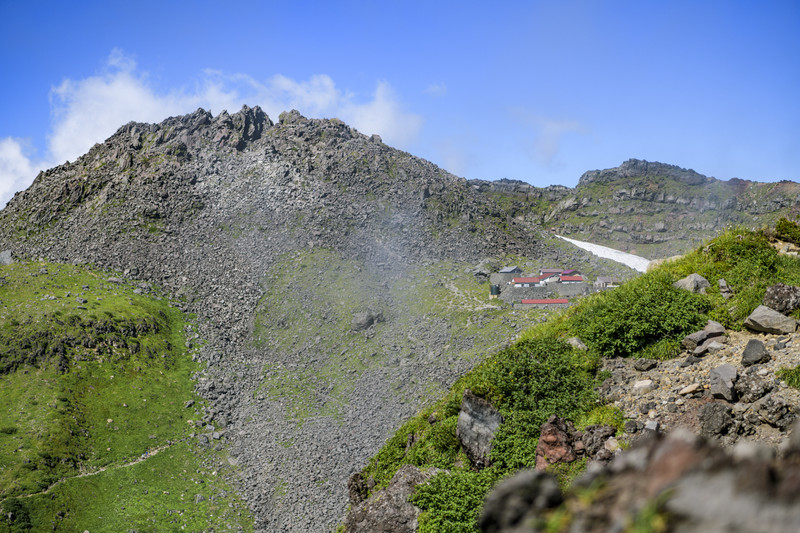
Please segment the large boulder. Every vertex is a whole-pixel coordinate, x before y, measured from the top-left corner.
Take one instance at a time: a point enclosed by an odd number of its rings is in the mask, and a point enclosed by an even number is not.
[[[467,456],[475,467],[481,468],[489,465],[489,460],[492,441],[495,433],[503,421],[502,415],[487,401],[475,395],[468,388],[463,394],[462,403],[457,422],[456,435]]]
[[[741,362],[744,367],[748,367],[757,364],[761,364],[770,361],[771,357],[762,341],[755,339],[750,339],[744,349]]]
[[[800,287],[787,285],[782,283],[778,283],[767,288],[763,301],[764,305],[780,313],[785,314],[800,308]]]
[[[4,266],[12,264],[14,262],[12,256],[11,250],[4,250],[0,251],[0,266]]]
[[[417,486],[426,482],[437,473],[439,469],[431,469],[423,471],[412,465],[404,465],[397,472],[387,487],[373,494],[371,498],[356,504],[351,504],[351,508],[345,518],[345,532],[350,533],[413,533],[417,531],[419,516],[422,510],[407,501]]]
[[[383,321],[383,316],[381,312],[377,312],[370,309],[363,311],[354,313],[351,322],[351,330],[354,332],[364,331],[373,325]]]
[[[706,288],[710,287],[710,283],[706,278],[696,273],[694,273],[678,281],[673,284],[675,287],[687,290],[693,293],[705,294]]]
[[[562,418],[552,415],[545,424],[542,425],[539,439],[536,450],[536,470],[543,470],[551,464],[561,462],[571,462],[577,459],[576,453],[573,443],[574,428],[571,423]]]
[[[795,319],[786,316],[775,310],[760,304],[745,320],[744,324],[747,328],[754,331],[775,334],[790,334],[795,331],[797,322]]]

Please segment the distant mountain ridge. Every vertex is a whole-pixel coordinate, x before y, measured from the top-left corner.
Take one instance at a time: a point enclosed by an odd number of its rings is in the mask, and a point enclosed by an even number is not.
[[[470,181],[473,188],[493,197],[510,210],[515,218],[541,225],[552,232],[630,252],[653,259],[686,252],[730,225],[758,226],[772,224],[782,216],[793,216],[800,211],[800,184],[789,181],[765,183],[736,179],[722,181],[674,165],[630,159],[618,167],[584,172],[575,188],[557,185],[541,188],[519,181],[503,180],[492,182],[477,180]]]

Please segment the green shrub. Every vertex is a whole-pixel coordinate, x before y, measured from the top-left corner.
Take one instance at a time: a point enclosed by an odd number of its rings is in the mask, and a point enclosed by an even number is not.
[[[436,475],[426,484],[418,486],[410,499],[411,502],[421,508],[423,512],[419,519],[419,533],[474,533],[478,531],[477,520],[486,494],[496,480],[496,474],[491,468],[477,472],[466,470],[456,470],[452,472],[443,472]]]
[[[796,223],[790,221],[784,217],[776,223],[775,230],[775,236],[781,240],[800,245],[800,226]]]
[[[709,308],[707,299],[673,286],[673,278],[665,272],[655,271],[590,300],[576,310],[573,320],[573,326],[581,339],[596,353],[609,357],[629,357],[648,346],[668,338],[677,338],[702,328],[706,321]]]

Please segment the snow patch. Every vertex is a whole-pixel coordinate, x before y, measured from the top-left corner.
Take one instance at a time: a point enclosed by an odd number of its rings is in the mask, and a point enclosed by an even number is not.
[[[646,272],[650,260],[643,257],[631,254],[603,246],[587,242],[580,241],[556,235],[556,237],[560,238],[599,257],[609,259],[620,263],[640,272]]]

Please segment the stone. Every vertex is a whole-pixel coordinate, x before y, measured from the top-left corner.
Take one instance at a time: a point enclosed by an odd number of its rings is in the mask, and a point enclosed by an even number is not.
[[[701,357],[705,355],[709,352],[709,349],[712,344],[719,344],[715,339],[711,338],[707,338],[703,343],[699,345],[692,351],[692,355],[696,357]]]
[[[456,429],[456,436],[459,440],[463,449],[473,465],[477,467],[482,468],[489,465],[489,460],[491,444],[495,433],[504,420],[501,414],[487,401],[475,395],[468,389],[463,393],[461,408],[458,417]]]
[[[566,492],[564,507],[569,515],[569,525],[558,530],[578,532],[599,531],[631,531],[632,517],[641,516],[641,511],[655,500],[659,502],[659,522],[663,531],[697,532],[786,533],[800,531],[800,492],[797,488],[800,469],[795,457],[775,458],[765,450],[739,450],[729,453],[714,443],[678,429],[666,435],[655,434],[646,439],[641,439],[607,466],[591,467],[572,486],[591,490]],[[493,513],[481,518],[481,531],[495,533],[529,533],[546,530],[546,520],[553,516],[546,504],[526,509],[522,504],[514,504],[512,513]],[[494,509],[506,502],[517,502],[522,496],[509,490],[490,494]]]
[[[13,261],[11,250],[4,250],[0,252],[0,266],[5,266],[13,264],[14,260]]]
[[[351,331],[356,332],[362,331],[384,320],[381,312],[376,312],[370,309],[363,311],[354,313],[351,322]]]
[[[761,304],[745,319],[744,324],[748,329],[755,331],[776,334],[789,334],[795,332],[797,321]]]
[[[651,432],[658,432],[659,428],[659,422],[655,420],[649,420],[644,424],[644,429]]]
[[[498,483],[487,497],[478,524],[483,533],[495,533],[515,529],[521,524],[527,523],[539,512],[557,507],[564,500],[555,477],[548,473],[537,470],[525,470]]]
[[[672,284],[675,287],[686,290],[696,294],[705,294],[706,288],[710,287],[709,281],[702,276],[696,273],[694,273]]]
[[[780,396],[770,393],[754,403],[751,408],[751,414],[755,414],[760,422],[769,424],[771,426],[784,430],[788,429],[796,419],[797,415],[793,407],[789,404]]]
[[[763,342],[757,339],[750,339],[747,344],[743,352],[741,363],[745,368],[753,365],[767,362],[771,360],[771,357],[766,348]]]
[[[731,425],[733,421],[732,416],[731,407],[721,403],[716,402],[706,404],[700,409],[699,418],[702,433],[707,436],[718,436],[724,434]]]
[[[724,299],[729,299],[733,296],[733,292],[728,285],[725,279],[719,279],[718,284],[720,292]]]
[[[800,287],[787,285],[782,283],[778,283],[767,288],[765,294],[763,301],[763,305],[772,309],[782,314],[787,314],[792,311],[800,308]]]
[[[738,379],[735,384],[735,391],[739,402],[746,403],[751,403],[758,400],[773,390],[773,385],[761,376],[757,374],[746,374]]]
[[[718,322],[711,320],[709,320],[703,330],[706,332],[708,337],[717,337],[725,335],[726,331],[724,326]]]
[[[205,496],[201,494],[196,494],[195,499],[195,503],[198,504],[206,500]]]
[[[413,533],[417,531],[418,520],[421,510],[408,501],[417,486],[426,482],[437,473],[439,469],[431,469],[423,471],[412,465],[404,465],[399,469],[386,488],[375,492],[372,497],[356,505],[351,507],[345,518],[345,525],[347,533],[371,533],[375,532],[392,533]]]
[[[685,350],[692,351],[704,342],[708,338],[708,334],[704,329],[686,336],[681,342],[681,345]]]
[[[640,396],[646,394],[652,390],[653,390],[653,381],[649,379],[641,380],[635,382],[632,389],[634,396]]]
[[[582,351],[587,351],[588,347],[577,337],[571,337],[567,339],[567,343],[571,345],[572,347]]]
[[[733,402],[735,397],[734,384],[737,378],[737,370],[732,364],[724,364],[713,369],[709,372],[710,386],[710,392],[713,397],[725,400],[729,402]]]
[[[680,395],[687,395],[692,394],[696,392],[701,389],[701,385],[698,383],[693,383],[681,389],[678,393]]]
[[[714,355],[720,352],[725,349],[725,345],[717,341],[711,341],[707,346],[707,352],[712,355]]]
[[[610,438],[615,436],[617,431],[614,426],[606,425],[589,425],[584,430],[581,439],[588,456],[593,457],[604,448],[606,441]],[[626,429],[627,432],[627,424]]]
[[[686,357],[686,359],[679,365],[684,368],[695,364],[701,361],[702,361],[702,359],[693,355],[694,354],[691,354]]]
[[[651,359],[641,358],[643,359],[638,359],[634,362],[633,366],[635,370],[640,371],[647,371],[652,369],[656,367],[658,363],[655,359]]]
[[[544,425],[542,425],[535,453],[536,459],[536,470],[543,470],[552,464],[562,462],[573,462],[577,457],[573,445],[573,441],[572,437],[573,429],[567,421],[553,414]]]

